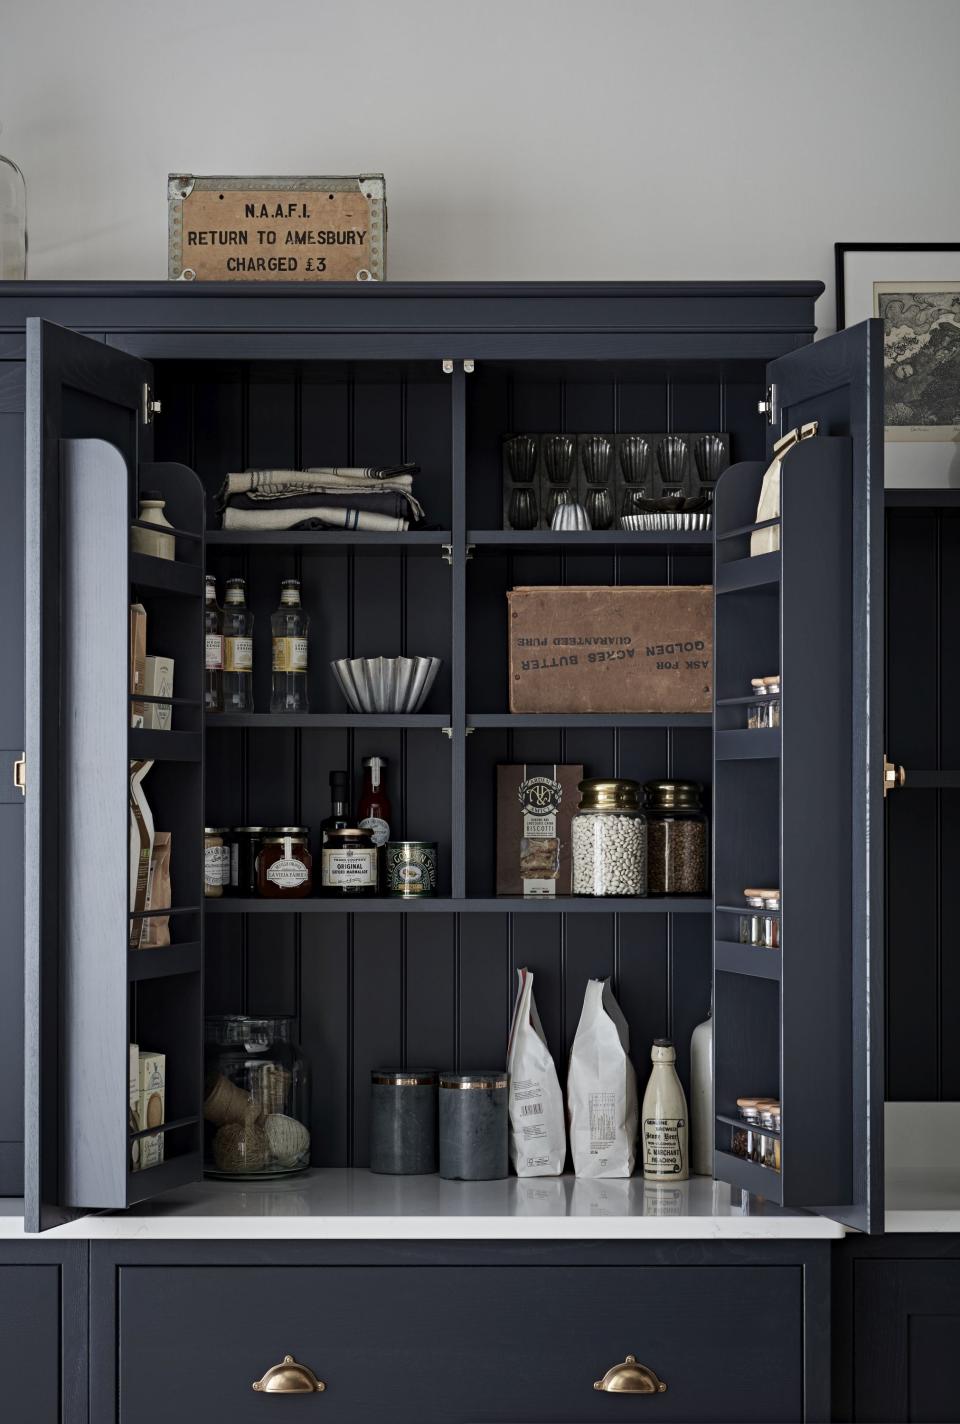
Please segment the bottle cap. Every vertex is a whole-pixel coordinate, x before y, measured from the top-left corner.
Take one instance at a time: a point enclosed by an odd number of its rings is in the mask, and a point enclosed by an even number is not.
[[[165,503],[162,492],[154,490],[142,490],[139,496],[141,503],[146,501]]]
[[[748,888],[744,889],[743,893],[745,897],[765,899],[774,897],[779,898],[779,888]]]
[[[580,803],[580,810],[602,811],[607,810],[637,810],[639,806],[639,795],[640,787],[637,781],[625,778],[614,779],[586,779],[579,782],[578,787],[581,794]]]
[[[333,770],[330,772],[329,783],[331,788],[335,788],[346,787],[348,783],[348,773],[344,770]]]
[[[654,1040],[651,1051],[651,1061],[672,1063],[676,1061],[676,1050],[672,1041],[664,1038]]]
[[[700,782],[663,779],[644,782],[644,794],[647,809],[701,809],[701,797],[703,788]]]
[[[754,1097],[738,1097],[736,1100],[736,1106],[740,1108],[756,1108],[764,1100]]]

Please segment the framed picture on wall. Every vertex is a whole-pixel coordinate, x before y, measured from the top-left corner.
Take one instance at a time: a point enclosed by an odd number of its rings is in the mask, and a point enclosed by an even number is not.
[[[835,244],[837,330],[872,316],[884,321],[885,483],[889,485],[960,487],[960,244],[839,244]]]

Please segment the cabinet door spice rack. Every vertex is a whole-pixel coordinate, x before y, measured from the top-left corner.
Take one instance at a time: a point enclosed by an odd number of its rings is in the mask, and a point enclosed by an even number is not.
[[[782,619],[822,531],[786,478],[780,553],[750,561],[749,538],[768,435],[756,405],[774,375],[791,422],[821,418],[821,449],[844,446],[836,464],[807,472],[824,501],[818,517],[856,548],[873,490],[862,468],[868,410],[860,373],[878,357],[862,330],[807,348],[815,288],[403,288],[379,293],[271,294],[153,289],[100,293],[103,343],[38,323],[30,329],[30,472],[38,480],[30,529],[33,708],[64,705],[60,654],[75,629],[88,658],[82,705],[111,712],[88,732],[111,771],[111,795],[90,796],[90,766],[68,764],[50,720],[36,716],[29,735],[28,861],[43,866],[28,888],[28,1027],[33,1045],[27,1151],[28,1223],[35,1228],[88,1208],[122,1205],[200,1173],[203,1012],[291,1013],[317,1083],[311,1128],[315,1166],[366,1165],[368,1069],[380,1061],[475,1064],[502,1060],[516,965],[536,970],[540,1013],[557,1062],[566,1060],[586,977],[613,975],[640,1067],[652,1037],[671,1033],[686,1077],[690,1033],[709,1008],[712,964],[717,1038],[717,1147],[725,1147],[738,1091],[780,1092],[784,1107],[782,1175],[718,1155],[718,1176],[791,1203],[854,1218],[877,1185],[863,1176],[872,1124],[861,1062],[843,1063],[829,1133],[830,1175],[813,1132],[829,1065],[802,1081],[802,1026],[820,1022],[826,952],[798,949],[816,916],[816,886],[795,887],[814,861],[795,859],[794,842],[824,814],[816,780],[791,771],[822,729],[824,687],[790,698],[798,627]],[[736,464],[717,492],[716,716],[510,714],[504,593],[514,585],[710,583],[714,535],[502,530],[501,448],[506,432],[724,429]],[[582,762],[591,774],[690,778],[715,787],[715,895],[669,899],[518,901],[494,896],[494,768],[502,761]],[[202,899],[202,825],[318,824],[328,811],[327,774],[376,753],[391,766],[398,834],[439,843],[438,898],[423,902]],[[129,731],[125,641],[112,669],[130,584],[183,645],[199,612],[204,572],[246,578],[255,620],[254,713],[202,716],[199,662],[177,648],[173,732]],[[227,470],[413,460],[421,466],[419,491],[435,529],[385,535],[217,530],[216,494]],[[150,752],[158,818],[174,835],[173,945],[158,951],[127,950],[126,761]],[[420,713],[382,717],[348,713],[327,670],[332,657],[435,653],[444,665]],[[112,465],[115,490],[99,527],[89,510],[70,570],[111,612],[103,628],[55,618],[62,585],[59,493],[71,470],[71,441],[88,464]],[[270,715],[264,642],[281,578],[298,576],[314,621],[309,714]],[[125,1050],[133,1037],[168,1056],[168,1147],[162,1171],[129,1173]],[[832,1030],[852,1017],[878,1052],[862,996],[864,859],[849,761],[854,897],[843,964],[831,963],[830,1064],[840,1065]],[[785,950],[756,969],[723,910],[761,870],[783,887]],[[98,835],[112,888],[84,922],[64,918],[87,854],[60,859],[63,825],[89,829],[108,801],[116,861]],[[760,639],[787,673],[781,736],[746,742],[742,703]],[[138,488],[162,488],[179,535],[175,561],[142,560],[127,542]],[[853,725],[876,691],[852,636],[853,667],[831,663],[840,722]],[[95,331],[91,307],[0,292],[0,324],[14,301]],[[138,422],[143,381],[161,398],[162,414],[148,430]],[[853,629],[869,572],[853,557]],[[751,797],[762,801],[763,848],[745,816]],[[874,747],[855,743],[856,776],[871,770]],[[469,327],[472,362],[445,361]],[[784,834],[789,798],[796,809],[796,836]],[[833,496],[847,479],[849,521]]]

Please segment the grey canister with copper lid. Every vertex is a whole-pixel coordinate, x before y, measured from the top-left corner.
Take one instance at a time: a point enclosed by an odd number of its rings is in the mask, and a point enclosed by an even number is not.
[[[441,1072],[439,1079],[439,1172],[441,1177],[460,1180],[491,1180],[507,1178],[509,1169],[508,1132],[508,1073],[503,1070],[467,1073]]]
[[[414,1175],[435,1173],[437,1168],[437,1073],[435,1069],[406,1070],[377,1068],[371,1075],[370,1171],[378,1173],[396,1175]]]

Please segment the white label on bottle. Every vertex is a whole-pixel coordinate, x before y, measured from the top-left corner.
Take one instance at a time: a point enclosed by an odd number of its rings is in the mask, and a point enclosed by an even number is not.
[[[284,856],[271,864],[266,873],[266,879],[281,888],[295,888],[305,883],[308,877],[308,871],[303,862],[292,856]]]
[[[336,887],[363,887],[376,885],[376,852],[371,848],[346,847],[342,848],[326,848],[321,851],[321,873],[323,886]]]
[[[274,637],[272,641],[272,671],[277,672],[295,673],[308,671],[308,639],[302,635],[294,637]]]
[[[221,886],[230,883],[230,851],[228,847],[223,845],[205,847],[204,858],[204,876],[205,884],[209,886]]]
[[[597,1154],[612,1147],[616,1139],[616,1101],[615,1094],[611,1092],[595,1092],[588,1095],[590,1142],[590,1153]]]
[[[224,670],[231,672],[245,672],[252,671],[253,663],[253,639],[249,636],[229,636],[225,638]]]
[[[370,831],[375,846],[378,847],[386,843],[390,837],[390,826],[384,819],[377,817],[363,818],[359,823],[360,828]]]
[[[662,1176],[677,1176],[684,1170],[681,1141],[681,1129],[685,1124],[685,1118],[656,1118],[643,1120],[644,1172]]]
[[[223,665],[223,635],[207,633],[205,637],[205,666],[207,670],[221,670]]]

